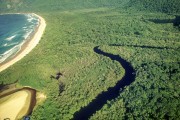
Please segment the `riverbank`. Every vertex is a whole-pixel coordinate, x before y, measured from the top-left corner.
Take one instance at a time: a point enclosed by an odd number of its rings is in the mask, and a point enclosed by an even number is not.
[[[0,64],[0,72],[4,70],[12,65],[21,59],[25,56],[38,44],[45,29],[46,25],[46,23],[44,19],[40,16],[34,13],[31,13],[34,15],[39,18],[39,25],[36,30],[34,34],[30,39],[31,40],[26,40],[28,41],[24,43],[24,46],[23,44],[19,52],[13,57],[9,60],[5,62]]]

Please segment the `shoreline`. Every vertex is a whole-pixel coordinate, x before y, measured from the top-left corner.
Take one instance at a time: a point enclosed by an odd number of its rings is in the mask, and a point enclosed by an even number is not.
[[[44,32],[46,26],[46,22],[45,22],[44,18],[43,18],[40,16],[34,13],[29,13],[27,14],[32,14],[37,17],[38,17],[39,21],[39,24],[34,32],[32,33],[33,35],[28,38],[26,42],[22,45],[20,50],[11,58],[8,60],[4,62],[0,63],[0,72],[6,69],[15,63],[20,60],[28,54],[39,42]],[[22,14],[20,13],[13,13],[16,14]],[[26,13],[21,13],[24,14]]]

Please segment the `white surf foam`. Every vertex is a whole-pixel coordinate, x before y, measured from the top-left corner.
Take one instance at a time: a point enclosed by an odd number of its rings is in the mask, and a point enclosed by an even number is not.
[[[27,15],[25,16],[27,16],[27,20],[28,22],[32,22],[33,20],[37,20],[36,19],[33,15],[29,14]]]
[[[27,29],[27,26],[24,26],[23,28],[24,30]]]
[[[25,35],[23,36],[25,40],[26,39],[27,39],[33,31],[32,28],[31,30],[27,30]]]
[[[25,34],[22,37],[25,39],[19,44],[18,42],[14,43],[8,43],[8,42],[3,45],[4,47],[11,46],[12,46],[12,48],[2,54],[0,54],[0,63],[1,63],[14,56],[20,51],[23,44],[25,43],[26,39],[28,39],[29,36],[30,38],[30,36],[35,29],[36,25],[39,24],[39,19],[38,19],[33,15],[29,14],[25,16],[27,16],[27,22],[31,22],[32,23],[29,23],[34,25],[30,25],[30,27],[28,23],[23,26],[22,25],[21,31],[16,31],[16,34],[12,36],[6,38],[5,40],[9,41],[13,41],[14,38],[18,36],[18,35],[22,33],[22,31],[23,30]]]
[[[18,45],[16,46],[15,46],[9,50],[2,54],[1,53],[0,62],[1,63],[11,56],[12,54],[18,51],[19,47],[19,45]]]
[[[14,36],[11,36],[5,39],[6,40],[10,41],[13,40],[14,37],[15,39],[16,35],[12,35]]]
[[[14,54],[15,56],[17,52],[18,53],[21,49],[22,44],[23,45],[25,41],[22,42],[22,43],[15,46],[9,50],[2,54],[0,54],[0,63],[1,63],[7,59],[14,56]]]
[[[5,46],[3,47],[7,46],[7,44],[6,42],[3,46]]]
[[[19,42],[15,42],[13,43],[9,43],[11,44],[5,43],[3,46],[5,47],[15,45],[19,44],[17,43]]]

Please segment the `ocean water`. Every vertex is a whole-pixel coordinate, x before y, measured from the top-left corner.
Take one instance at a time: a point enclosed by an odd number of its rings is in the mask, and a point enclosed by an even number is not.
[[[4,62],[12,57],[17,54],[20,50],[22,46],[31,36],[35,31],[39,24],[39,19],[35,16],[32,14],[3,14],[5,15],[0,15],[0,63]]]

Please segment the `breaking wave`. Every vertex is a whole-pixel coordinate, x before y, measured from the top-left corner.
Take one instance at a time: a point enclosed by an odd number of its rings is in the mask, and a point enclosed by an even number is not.
[[[24,40],[25,39],[29,39],[27,38],[30,37],[31,33],[35,30],[27,30],[25,34],[26,35],[23,35]]]
[[[14,37],[15,39],[16,35],[12,35],[14,36],[11,36],[5,39],[9,41],[13,40]]]
[[[35,15],[31,14],[7,14],[9,15],[0,16],[0,33],[4,33],[0,36],[0,63],[1,63],[12,57],[18,53],[21,49],[22,45],[28,40],[35,31],[35,30],[39,24],[39,20]],[[7,24],[7,20],[9,21]],[[14,20],[15,18],[16,20],[16,21]]]
[[[2,54],[0,54],[0,63],[1,63],[8,59],[9,58],[15,56],[13,55],[17,55],[15,54],[20,50],[21,46],[25,43],[23,41],[22,43],[15,46],[4,53]]]

